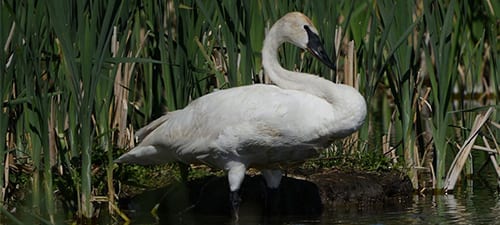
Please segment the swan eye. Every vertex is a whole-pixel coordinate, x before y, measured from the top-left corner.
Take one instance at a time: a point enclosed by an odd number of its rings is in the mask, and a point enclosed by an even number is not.
[[[304,25],[304,28],[308,34],[311,33],[317,35],[317,33],[313,31],[309,25]]]
[[[308,33],[312,31],[311,30],[308,25],[304,25],[304,28]]]
[[[304,29],[305,29],[308,36],[309,42],[314,42],[321,43],[320,39],[318,35],[318,34],[311,30],[311,29],[308,25],[304,25]]]

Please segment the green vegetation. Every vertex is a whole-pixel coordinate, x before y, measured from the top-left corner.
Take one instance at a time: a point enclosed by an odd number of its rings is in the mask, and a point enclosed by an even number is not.
[[[172,165],[161,167],[117,167],[112,160],[130,148],[133,142],[133,131],[162,114],[185,106],[192,100],[215,89],[228,88],[263,81],[260,52],[266,29],[281,16],[290,11],[300,11],[311,17],[325,41],[326,50],[337,58],[338,72],[330,71],[300,49],[287,45],[280,52],[282,64],[287,68],[320,74],[326,78],[357,86],[367,100],[369,113],[366,123],[358,133],[334,146],[324,154],[326,158],[359,159],[363,168],[384,169],[395,166],[407,171],[415,188],[432,188],[439,191],[445,187],[447,168],[470,134],[476,117],[491,106],[495,109],[484,129],[479,145],[498,151],[500,113],[498,109],[500,85],[500,2],[491,0],[471,1],[439,0],[396,1],[392,0],[368,1],[288,1],[238,0],[204,1],[200,0],[142,1],[91,0],[81,1],[36,1],[0,0],[0,7],[0,163],[0,199],[2,220],[22,223],[10,214],[16,209],[15,217],[31,222],[51,224],[73,218],[93,218],[103,212],[116,213],[117,188],[123,183],[132,182],[147,185],[141,178],[147,176],[150,170],[169,179],[177,179],[178,175],[166,172],[176,170]]]

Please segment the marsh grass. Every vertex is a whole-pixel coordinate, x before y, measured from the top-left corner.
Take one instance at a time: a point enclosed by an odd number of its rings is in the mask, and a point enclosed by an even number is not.
[[[390,1],[326,1],[319,4],[314,1],[205,1],[199,0],[173,1],[25,1],[1,0],[0,11],[0,94],[2,107],[0,113],[0,201],[7,220],[15,208],[17,216],[27,215],[28,222],[55,223],[71,218],[90,218],[99,216],[104,210],[113,215],[117,210],[116,201],[120,196],[121,184],[134,182],[138,185],[149,169],[135,166],[117,167],[111,160],[132,147],[134,130],[166,112],[182,108],[194,99],[214,90],[266,81],[261,69],[261,49],[266,29],[288,11],[300,11],[311,17],[323,38],[327,52],[334,56],[338,66],[337,71],[331,71],[300,49],[287,44],[279,51],[283,67],[321,75],[326,78],[356,86],[367,99],[369,113],[366,122],[360,131],[348,139],[336,143],[323,156],[331,161],[320,165],[331,166],[340,162],[375,170],[396,167],[407,172],[416,189],[443,190],[447,170],[457,151],[455,146],[460,145],[469,137],[476,116],[486,111],[489,106],[494,108],[481,139],[477,144],[499,152],[497,143],[500,138],[498,104],[500,58],[499,54],[500,2],[487,0],[471,3],[467,1]],[[154,172],[172,179],[179,179],[174,173]],[[167,171],[175,171],[174,167],[166,166]],[[499,161],[497,153],[493,160]]]

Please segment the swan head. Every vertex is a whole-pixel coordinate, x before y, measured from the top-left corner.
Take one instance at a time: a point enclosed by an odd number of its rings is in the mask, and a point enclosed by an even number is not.
[[[325,50],[321,41],[317,30],[310,19],[302,13],[298,12],[292,12],[287,14],[280,19],[276,23],[273,27],[277,28],[282,40],[289,42],[299,47],[308,51],[317,58],[323,63],[332,69],[336,69],[336,66],[330,59],[328,55]]]

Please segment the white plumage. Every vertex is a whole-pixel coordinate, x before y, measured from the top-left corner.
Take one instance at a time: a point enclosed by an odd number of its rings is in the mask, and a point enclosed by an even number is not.
[[[318,155],[318,151],[328,146],[333,139],[347,136],[359,128],[365,120],[366,108],[364,98],[352,87],[340,84],[336,84],[322,78],[308,74],[290,71],[281,67],[278,60],[277,51],[280,45],[286,41],[308,50],[330,67],[334,67],[322,47],[314,27],[309,19],[301,13],[293,12],[286,15],[276,22],[267,34],[262,52],[264,70],[275,85],[258,84],[221,90],[202,96],[183,109],[168,113],[138,131],[137,136],[141,143],[115,161],[122,163],[157,164],[177,161],[196,164],[200,163],[228,171],[233,208],[236,217],[240,199],[237,193],[243,180],[247,168],[254,167],[262,170],[269,188],[277,188],[281,179],[280,167],[292,163],[299,162]]]

